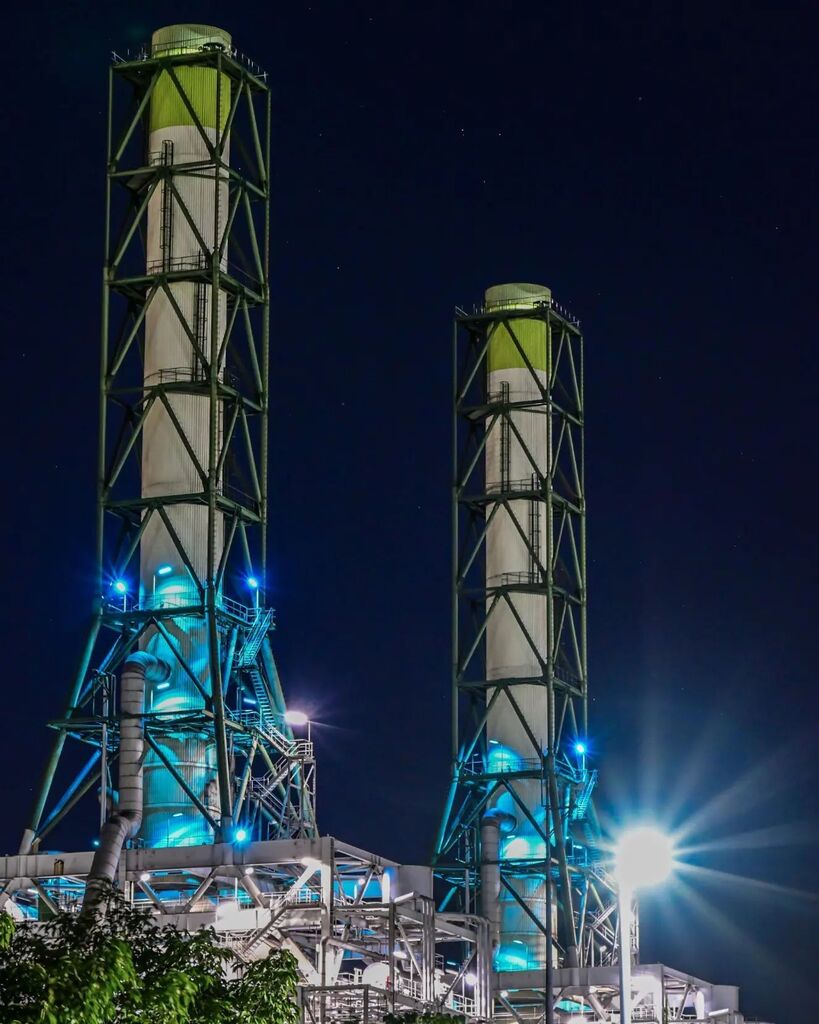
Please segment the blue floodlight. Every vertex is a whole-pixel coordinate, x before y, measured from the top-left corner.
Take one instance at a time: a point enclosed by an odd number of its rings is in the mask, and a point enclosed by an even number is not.
[[[248,576],[246,581],[249,588],[254,590],[258,588],[259,584],[257,578],[253,576]]]
[[[116,579],[113,584],[113,589],[118,593],[123,595],[127,593],[128,587],[127,582],[123,579]]]
[[[156,685],[156,690],[159,691],[164,690],[170,688],[171,684],[169,681],[164,681]]]
[[[100,839],[96,838],[92,840],[92,845],[94,848],[98,848],[100,844]]]
[[[582,756],[582,755],[586,754],[587,750],[585,743],[579,741],[575,743],[575,753]]]
[[[248,837],[247,831],[243,828],[238,828],[234,834],[234,838],[236,842],[241,843],[246,841]]]
[[[173,566],[168,564],[163,564],[157,568],[156,573],[157,576],[167,576],[173,572]]]

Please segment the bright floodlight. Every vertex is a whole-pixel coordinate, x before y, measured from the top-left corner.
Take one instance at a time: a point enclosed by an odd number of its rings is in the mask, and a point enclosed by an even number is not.
[[[258,582],[257,578],[253,576],[249,576],[246,581],[249,588],[254,590],[258,588]]]
[[[620,885],[630,890],[656,885],[664,881],[672,871],[674,860],[674,852],[672,838],[652,826],[641,826],[632,829],[622,835],[617,845],[615,860],[615,874]]]
[[[243,828],[238,828],[234,834],[235,841],[240,843],[244,842],[247,838],[247,831]]]
[[[113,588],[117,593],[121,594],[125,594],[128,588],[125,580],[121,579],[116,579],[113,584]]]
[[[585,754],[587,749],[585,743],[578,741],[575,745],[575,750],[576,754],[581,755],[581,756]]]
[[[307,724],[308,720],[307,714],[301,711],[295,710],[286,710],[284,717],[286,722],[291,725],[300,726]]]
[[[467,973],[464,977],[466,984],[470,986],[474,986],[477,981],[477,975],[473,973]]]
[[[173,571],[173,566],[168,564],[164,564],[159,566],[155,573],[159,576],[165,576],[171,574]]]

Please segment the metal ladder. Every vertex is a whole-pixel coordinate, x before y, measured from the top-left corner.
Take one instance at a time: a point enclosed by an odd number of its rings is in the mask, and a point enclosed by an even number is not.
[[[160,246],[162,257],[162,270],[167,271],[171,268],[173,224],[173,194],[167,177],[162,180],[161,197]],[[174,144],[172,140],[163,140],[162,145],[161,162],[164,167],[172,166],[174,160]]]
[[[529,556],[529,572],[531,583],[539,582],[540,569],[538,564],[541,556],[541,534],[540,503],[538,499],[529,500],[529,541],[530,545]],[[532,474],[532,489],[536,487],[536,476]]]
[[[274,726],[274,716],[267,691],[260,673],[257,668],[252,668],[249,675],[252,684],[257,707],[259,714],[262,728],[267,731]]]
[[[271,626],[273,614],[272,608],[259,611],[247,635],[237,660],[238,667],[243,668],[248,667],[254,663],[259,650]]]
[[[500,443],[499,447],[500,473],[500,483],[502,491],[507,491],[510,483],[511,451],[511,433],[509,404],[510,394],[509,381],[502,381],[500,388],[500,398],[503,405],[500,422]]]

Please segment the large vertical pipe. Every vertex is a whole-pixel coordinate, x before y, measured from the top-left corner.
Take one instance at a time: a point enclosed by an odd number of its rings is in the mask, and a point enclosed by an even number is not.
[[[124,666],[121,681],[121,703],[119,761],[119,792],[117,809],[106,821],[101,830],[99,844],[94,856],[88,878],[82,912],[88,914],[96,908],[108,885],[113,882],[125,841],[138,833],[143,820],[143,790],[144,724],[146,683],[163,683],[170,676],[170,666],[165,662],[143,652],[134,652],[128,656]]]
[[[491,333],[487,357],[487,401],[501,413],[489,431],[485,452],[485,490],[504,502],[488,526],[486,545],[486,581],[489,608],[499,588],[511,587],[490,614],[486,636],[487,680],[543,678],[542,662],[548,662],[548,618],[551,612],[537,563],[548,566],[546,509],[543,502],[525,493],[540,491],[539,481],[549,476],[549,407],[543,396],[549,385],[547,324],[540,318],[519,315],[551,299],[550,289],[529,283],[491,286],[485,294],[485,311],[515,314],[506,322],[498,321]],[[547,896],[543,873],[531,874],[523,864],[516,875],[513,861],[546,860],[550,854],[534,826],[507,791],[497,798],[495,806],[515,816],[517,823],[508,836],[501,837],[499,857],[515,893],[501,892],[500,937],[495,966],[501,970],[544,968],[547,957],[546,937],[520,903],[546,928]],[[487,731],[489,771],[501,773],[535,766],[548,751],[548,695],[542,683],[516,684],[512,690],[520,716],[506,695],[502,693],[488,712]],[[513,790],[532,818],[549,834],[540,780],[535,778],[513,781]],[[509,408],[523,402],[527,407]]]
[[[221,336],[226,320],[226,295],[212,290],[213,268],[208,266],[226,222],[228,183],[224,172],[218,170],[212,153],[230,109],[231,81],[213,67],[176,60],[158,78],[150,101],[149,162],[160,168],[161,180],[148,205],[147,270],[149,274],[201,273],[201,280],[169,280],[167,290],[157,291],[146,313],[144,383],[147,395],[159,385],[186,389],[166,394],[171,411],[156,401],[143,427],[142,496],[148,499],[190,494],[190,500],[165,505],[167,516],[193,570],[191,576],[171,532],[156,513],[148,523],[140,545],[142,606],[171,607],[202,606],[202,594],[210,592],[209,563],[219,565],[224,541],[223,517],[209,502],[202,476],[222,450],[222,410],[214,396],[213,381],[224,369],[213,365],[211,337]],[[152,750],[145,764],[145,802],[142,837],[149,846],[200,844],[211,840],[211,830],[177,781]],[[185,733],[158,741],[189,787],[214,811],[219,813],[216,748],[210,736]],[[204,25],[172,25],[153,33],[152,56],[180,58],[209,47],[230,48],[231,38],[224,30]],[[208,628],[201,616],[176,617],[166,625],[206,693],[212,690]],[[168,686],[149,692],[149,710],[175,712],[201,707],[202,695],[188,674],[176,663]],[[167,650],[156,635],[148,641],[148,649]],[[221,159],[228,162],[229,150],[226,142]]]

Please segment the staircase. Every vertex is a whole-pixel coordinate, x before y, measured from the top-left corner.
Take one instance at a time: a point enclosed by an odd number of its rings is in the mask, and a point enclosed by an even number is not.
[[[276,723],[276,714],[270,703],[269,693],[261,674],[256,667],[251,667],[247,675],[251,682],[260,720],[260,729],[274,739],[280,750],[287,750],[291,745],[291,741],[278,727]]]
[[[245,668],[251,666],[254,662],[262,644],[272,624],[273,609],[262,609],[257,612],[256,617],[247,635],[237,658],[237,664],[239,668]]]

